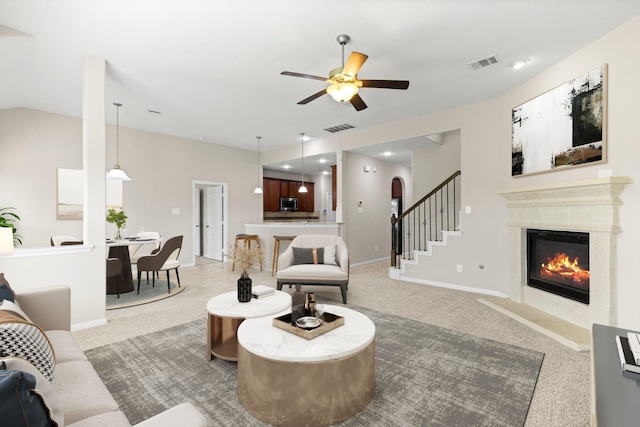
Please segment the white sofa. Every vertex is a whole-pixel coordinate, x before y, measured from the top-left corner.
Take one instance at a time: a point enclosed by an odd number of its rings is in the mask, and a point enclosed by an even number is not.
[[[283,285],[293,285],[297,284],[306,285],[316,285],[339,286],[342,294],[343,303],[347,304],[347,294],[349,278],[349,256],[347,246],[341,237],[333,235],[303,235],[295,237],[285,251],[278,258],[277,289],[281,290]],[[302,263],[297,263],[294,248],[312,249],[323,248],[324,258],[317,263],[309,262],[308,258]],[[333,248],[335,248],[335,258],[333,258]]]
[[[53,385],[54,400],[61,407],[65,426],[76,427],[108,426],[114,427],[131,425],[85,355],[75,341],[70,331],[70,309],[71,293],[69,287],[57,286],[44,289],[16,292],[16,302],[34,324],[38,325],[45,333],[55,353],[55,364],[52,383],[45,386]],[[202,414],[191,403],[182,403],[138,424],[141,427],[161,426],[206,427],[207,423]]]

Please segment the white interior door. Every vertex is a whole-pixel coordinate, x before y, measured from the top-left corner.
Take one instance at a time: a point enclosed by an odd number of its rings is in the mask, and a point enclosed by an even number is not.
[[[205,244],[204,257],[222,261],[223,257],[223,241],[224,219],[223,213],[224,201],[223,186],[212,186],[206,188],[206,192],[205,225]]]

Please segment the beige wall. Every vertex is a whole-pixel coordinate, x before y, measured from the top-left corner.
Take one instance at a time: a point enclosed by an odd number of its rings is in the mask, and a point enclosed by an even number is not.
[[[639,16],[510,92],[492,100],[367,129],[356,129],[309,144],[309,156],[324,152],[342,152],[351,148],[460,129],[460,168],[462,172],[462,206],[472,206],[472,214],[462,214],[462,235],[459,250],[446,255],[447,262],[432,264],[433,276],[443,282],[467,288],[509,294],[510,246],[506,201],[496,194],[502,189],[598,177],[598,171],[609,169],[614,176],[630,176],[634,182],[640,182],[640,147],[636,123],[640,115],[640,104],[637,99],[640,88],[637,72],[640,68],[640,54],[634,45],[640,38]],[[125,184],[125,206],[131,218],[130,229],[161,227],[163,234],[184,233],[190,252],[191,238],[191,180],[229,182],[230,236],[241,231],[243,223],[259,220],[262,211],[261,196],[254,196],[256,153],[124,129],[121,133],[121,164],[134,180]],[[604,63],[608,63],[609,74],[608,163],[515,178],[511,177],[511,108]],[[62,153],[46,145],[65,146],[80,128],[73,119],[58,117],[54,120],[39,112],[10,110],[0,112],[0,149],[0,177],[3,183],[15,174],[22,181],[4,186],[0,198],[0,205],[18,205],[12,202],[37,197],[42,219],[55,213],[50,174],[57,166],[74,167],[69,156],[79,163],[73,151]],[[361,163],[374,164],[373,160],[348,152],[340,164],[344,174],[343,192],[345,231],[354,263],[388,256],[388,233],[373,239],[371,231],[390,229],[388,196],[374,192],[379,188],[390,188],[391,177],[407,172],[391,170],[391,166],[377,164],[377,174],[362,174]],[[618,283],[618,326],[637,329],[640,324],[640,278],[636,267],[640,246],[640,194],[636,184],[630,184],[622,194],[621,221],[622,231],[618,237],[617,259]],[[42,146],[35,146],[30,139],[16,140],[14,126],[28,124],[28,133],[39,133]],[[268,163],[298,156],[297,151],[292,149],[263,153],[263,162]],[[28,154],[18,156],[20,163],[7,159],[7,149],[18,152],[23,144],[28,144]],[[52,226],[32,224],[28,217],[25,230]],[[357,200],[363,200],[363,214],[357,212]],[[451,267],[462,263],[464,272],[458,273]],[[181,215],[170,215],[173,207],[181,208]],[[430,280],[431,271],[423,271],[423,279]],[[108,155],[106,169],[115,161]],[[112,128],[108,128],[108,141],[112,141]],[[18,263],[12,263],[10,270],[16,272]],[[70,268],[77,263],[64,259]],[[18,114],[16,121],[6,114]],[[48,235],[51,231],[42,229],[41,235]],[[33,113],[39,120],[30,120]]]
[[[440,143],[431,145],[431,146],[413,151],[413,182],[414,200],[418,201],[455,172],[461,169],[461,145],[460,130],[455,130],[439,135],[438,139]]]
[[[391,191],[393,178],[398,177],[405,183],[405,196],[403,202],[407,207],[412,205],[412,188],[411,169],[378,160],[352,152],[344,153],[343,159],[346,163],[344,181],[347,182],[343,208],[346,213],[343,233],[346,233],[346,240],[349,246],[350,264],[355,264],[382,259],[389,259],[391,246]],[[364,165],[372,167],[370,172],[364,172]],[[362,201],[361,211],[358,207],[358,201]]]
[[[640,114],[640,104],[636,99],[640,89],[637,71],[640,67],[640,53],[632,43],[640,39],[640,16],[630,21],[507,94],[490,101],[347,134],[342,142],[344,148],[382,142],[392,133],[397,139],[461,129],[462,206],[472,206],[472,214],[462,214],[462,244],[460,250],[443,255],[442,262],[430,262],[421,274],[425,282],[435,277],[442,282],[461,287],[509,295],[510,244],[507,223],[506,201],[496,193],[502,189],[599,177],[599,171],[610,170],[614,176],[630,176],[634,182],[640,182],[640,147],[636,123]],[[604,63],[608,63],[608,160],[606,164],[592,165],[515,178],[511,178],[511,112],[512,108]],[[640,194],[636,184],[631,184],[622,193],[621,222],[623,231],[618,235],[617,260],[618,317],[616,324],[622,327],[637,328],[640,323],[640,311],[637,307],[640,296],[640,277],[637,273],[637,255],[640,251],[640,218],[637,214],[640,208]],[[463,273],[455,273],[454,264],[463,264]]]
[[[192,192],[193,181],[224,182],[229,183],[229,238],[243,231],[245,222],[261,221],[262,196],[253,194],[255,177],[255,153],[228,147],[128,129],[120,127],[120,165],[133,180],[124,183],[124,209],[128,216],[125,234],[134,234],[143,229],[159,231],[165,237],[181,234],[186,237],[180,259],[184,263],[192,262],[193,250],[192,229],[193,225]],[[49,246],[49,237],[54,234],[68,234],[82,236],[82,220],[56,220],[56,171],[57,167],[82,169],[82,120],[26,109],[0,110],[0,148],[13,154],[0,157],[3,187],[0,197],[0,206],[16,206],[21,217],[19,228],[25,247]],[[115,129],[110,125],[107,130],[107,171],[115,162]],[[116,230],[114,226],[105,222],[108,236],[113,236]],[[180,214],[172,214],[174,208],[180,209]]]

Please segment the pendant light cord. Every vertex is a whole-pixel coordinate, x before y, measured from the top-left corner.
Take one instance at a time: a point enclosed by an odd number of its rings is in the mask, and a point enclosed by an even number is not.
[[[303,132],[300,133],[301,137],[301,150],[302,158],[301,156],[302,172],[302,187],[304,187],[304,137],[305,133]]]
[[[260,149],[260,141],[262,137],[261,136],[257,136],[258,148],[258,188],[260,185],[260,160],[261,156]]]
[[[120,103],[113,103],[116,107],[116,165],[120,166],[119,165],[119,108],[123,105]]]

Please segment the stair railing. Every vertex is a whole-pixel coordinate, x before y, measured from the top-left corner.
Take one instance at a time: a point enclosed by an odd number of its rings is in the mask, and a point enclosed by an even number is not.
[[[459,217],[461,172],[457,171],[408,209],[397,217],[393,213],[391,217],[391,267],[397,267],[397,259],[413,259],[415,250],[426,250],[429,241],[442,241],[442,232],[459,230]]]

